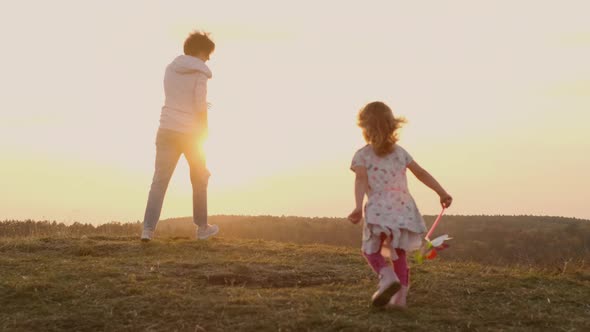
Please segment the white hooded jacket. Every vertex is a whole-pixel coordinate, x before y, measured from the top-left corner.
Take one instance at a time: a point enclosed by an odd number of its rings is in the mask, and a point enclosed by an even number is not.
[[[167,66],[164,79],[165,102],[161,112],[160,121],[160,128],[186,133],[191,133],[197,128],[197,113],[207,111],[207,81],[212,77],[212,73],[206,64],[198,58],[186,55],[180,55],[174,59],[172,63]]]

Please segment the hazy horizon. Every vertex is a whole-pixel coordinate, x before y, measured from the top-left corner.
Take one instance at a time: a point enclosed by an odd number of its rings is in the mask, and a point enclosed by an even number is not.
[[[348,169],[353,153],[365,144],[356,123],[356,111],[369,101],[383,100],[408,121],[400,133],[400,144],[455,197],[449,215],[527,215],[590,218],[588,199],[590,159],[590,32],[590,2],[568,1],[557,3],[455,0],[446,2],[369,1],[362,5],[332,1],[285,3],[266,1],[205,3],[181,2],[105,1],[98,3],[22,1],[3,5],[0,22],[4,54],[1,62],[0,101],[0,219],[77,221],[95,223],[142,220],[154,166],[154,140],[163,99],[162,82],[165,66],[182,51],[183,38],[194,29],[209,31],[217,46],[209,64],[214,76],[209,82],[210,138],[207,147],[210,170],[209,211],[211,215],[290,215],[306,217],[345,217],[353,208],[353,173]],[[191,189],[186,161],[181,157],[164,202],[161,219],[189,216],[192,212]],[[409,174],[410,189],[422,214],[435,215],[440,211],[437,195]]]
[[[536,215],[528,214],[514,215],[500,214],[494,215],[478,214],[459,214],[445,213],[443,216],[444,219],[456,217],[466,218],[471,217],[509,218],[544,218],[555,219],[578,220],[584,222],[590,222],[590,219],[574,217],[543,215]],[[348,216],[309,216],[287,215],[275,215],[265,214],[255,215],[233,214],[213,214],[208,216],[213,219],[224,218],[263,218],[267,217],[272,218],[299,219],[303,220],[316,219],[341,219],[346,220]],[[38,222],[51,222],[62,223],[66,225],[71,225],[75,223],[86,224],[91,224],[95,226],[112,223],[119,223],[123,224],[130,223],[142,222],[141,218],[136,220],[106,220],[98,222],[92,222],[81,219],[71,219],[67,220],[55,219],[26,219],[0,219],[0,222],[8,222],[12,221],[23,222],[29,221]],[[192,215],[186,215],[182,216],[172,216],[160,219],[161,222],[168,220],[171,221],[191,219]],[[425,217],[437,218],[438,214],[424,214]]]

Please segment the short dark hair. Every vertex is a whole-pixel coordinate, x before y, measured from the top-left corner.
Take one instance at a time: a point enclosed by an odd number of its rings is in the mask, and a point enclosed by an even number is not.
[[[186,39],[184,43],[184,51],[185,55],[196,56],[200,53],[205,52],[209,55],[213,52],[215,48],[215,44],[209,37],[209,33],[199,31],[195,31],[189,35]]]

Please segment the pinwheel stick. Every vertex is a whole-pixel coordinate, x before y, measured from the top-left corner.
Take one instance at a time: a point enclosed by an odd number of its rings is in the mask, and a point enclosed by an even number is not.
[[[444,206],[443,208],[438,216],[431,227],[427,234],[425,238],[428,241],[430,241],[430,237],[435,229],[441,218],[445,210]]]

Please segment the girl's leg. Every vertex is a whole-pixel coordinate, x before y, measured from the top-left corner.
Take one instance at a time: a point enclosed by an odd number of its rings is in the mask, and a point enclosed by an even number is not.
[[[376,274],[380,274],[380,271],[384,268],[388,266],[388,264],[384,258],[381,254],[379,250],[378,252],[370,254],[363,252],[363,255],[367,261],[369,265]]]
[[[390,300],[389,304],[395,307],[402,308],[402,309],[406,307],[406,299],[409,289],[409,270],[407,266],[406,251],[401,249],[396,248],[396,252],[398,259],[394,260],[393,264],[395,272],[399,278],[401,284],[401,288]]]
[[[399,290],[401,286],[392,266],[381,254],[381,248],[383,240],[382,236],[372,237],[367,241],[379,241],[372,244],[378,244],[379,249],[373,253],[368,253],[363,250],[363,254],[369,265],[379,276],[379,289],[373,294],[372,301],[374,306],[383,306],[387,304],[395,293]],[[376,246],[370,246],[374,248]]]
[[[398,259],[393,261],[394,270],[400,280],[400,282],[403,286],[407,286],[409,283],[409,270],[407,266],[406,252],[402,249],[396,248],[396,252]]]

